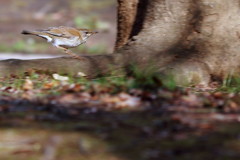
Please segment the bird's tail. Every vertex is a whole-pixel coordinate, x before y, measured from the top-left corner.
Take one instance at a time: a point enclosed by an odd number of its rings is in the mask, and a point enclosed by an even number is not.
[[[24,30],[20,33],[23,34],[32,34],[31,31]]]
[[[24,30],[20,33],[23,34],[28,34],[35,35],[39,35],[40,33],[36,31],[30,31]]]

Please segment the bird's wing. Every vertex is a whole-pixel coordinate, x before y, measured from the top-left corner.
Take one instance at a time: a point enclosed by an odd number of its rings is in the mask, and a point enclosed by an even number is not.
[[[50,35],[58,37],[69,38],[71,37],[67,32],[66,30],[62,28],[58,28],[52,27],[53,28],[44,29],[46,30],[41,30],[41,32],[50,34]]]

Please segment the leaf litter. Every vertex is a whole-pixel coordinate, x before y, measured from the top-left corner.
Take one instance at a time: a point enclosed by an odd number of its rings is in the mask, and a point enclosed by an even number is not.
[[[142,143],[143,149],[139,146],[132,150],[141,153],[133,158],[157,159],[163,156],[170,160],[172,156],[180,155],[184,156],[189,148],[183,144],[187,149],[181,149],[179,152],[178,141],[188,141],[189,137],[202,137],[211,138],[215,141],[211,134],[217,132],[217,137],[222,134],[218,133],[221,128],[218,124],[220,123],[224,126],[230,124],[238,124],[240,121],[240,103],[238,93],[230,93],[219,91],[215,89],[205,91],[201,88],[197,91],[197,87],[191,88],[176,88],[175,90],[169,89],[161,84],[157,84],[154,90],[143,87],[132,87],[133,78],[129,84],[128,78],[124,79],[120,83],[118,77],[110,80],[103,79],[92,81],[82,77],[77,80],[71,77],[59,75],[55,76],[34,73],[35,75],[30,75],[22,77],[17,77],[6,78],[1,85],[0,115],[1,119],[13,113],[26,112],[23,119],[30,121],[74,121],[84,120],[85,121],[93,121],[100,126],[91,125],[74,127],[78,131],[97,131],[98,135],[107,141],[117,137],[118,140],[125,136],[128,137],[136,136],[135,140],[144,139]],[[117,148],[112,148],[113,153],[116,150],[122,154],[136,143],[130,141],[126,142],[122,141],[120,146],[115,144]],[[165,146],[165,140],[173,146],[169,148]],[[33,152],[26,150],[19,150],[16,154],[20,152]],[[238,149],[234,149],[233,152],[238,152]],[[22,81],[16,83],[16,79]],[[54,150],[54,156],[58,152]],[[120,133],[122,129],[125,133]],[[195,148],[200,147],[196,144]],[[128,135],[124,134],[129,131]],[[222,154],[228,155],[227,152]],[[220,146],[219,150],[223,149]],[[206,144],[210,146],[213,144]]]

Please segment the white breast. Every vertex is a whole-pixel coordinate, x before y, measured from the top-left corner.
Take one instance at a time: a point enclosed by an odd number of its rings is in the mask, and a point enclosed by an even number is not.
[[[60,38],[62,39],[58,38],[55,38],[52,43],[53,43],[54,46],[66,46],[70,48],[73,47],[75,47],[81,44],[82,43],[84,42],[80,40],[79,37],[74,37],[72,38],[67,39],[69,38]]]

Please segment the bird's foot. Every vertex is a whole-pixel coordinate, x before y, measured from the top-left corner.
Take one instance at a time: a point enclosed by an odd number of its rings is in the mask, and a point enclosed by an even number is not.
[[[77,59],[82,60],[86,60],[86,58],[79,56],[75,54],[71,51],[69,50],[65,50],[65,53],[69,54],[71,57]]]

